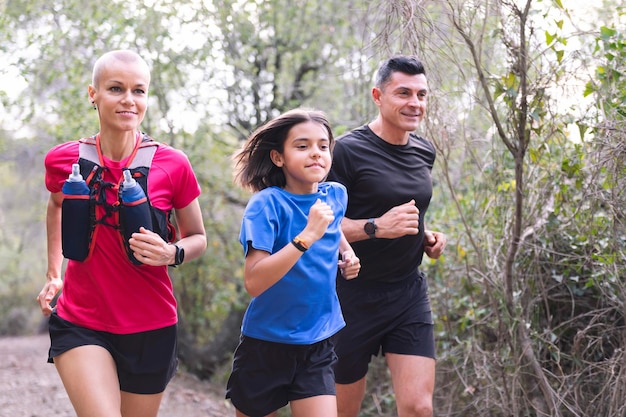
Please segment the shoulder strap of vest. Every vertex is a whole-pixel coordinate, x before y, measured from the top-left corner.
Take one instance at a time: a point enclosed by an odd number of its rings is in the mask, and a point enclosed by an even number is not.
[[[141,132],[142,136],[141,142],[136,154],[128,168],[132,169],[140,167],[150,167],[155,153],[160,143],[155,140],[145,133]],[[99,166],[100,164],[95,137],[88,137],[79,140],[79,157],[90,161]]]

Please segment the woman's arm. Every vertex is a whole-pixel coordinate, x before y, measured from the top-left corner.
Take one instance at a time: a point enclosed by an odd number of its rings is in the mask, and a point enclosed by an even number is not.
[[[61,210],[63,198],[62,192],[51,193],[48,202],[46,216],[47,246],[47,261],[46,282],[38,295],[37,300],[44,316],[49,316],[53,310],[50,304],[55,296],[62,287],[63,283],[61,275],[63,259],[61,239]]]
[[[184,208],[175,210],[175,214],[180,237],[180,239],[175,243],[185,251],[185,261],[200,257],[204,252],[207,245],[204,225],[198,199],[197,198]],[[174,264],[176,253],[176,247],[164,241],[157,233],[147,230],[142,227],[139,233],[134,233],[129,241],[130,247],[133,251],[135,258],[144,264],[155,266],[170,265]]]

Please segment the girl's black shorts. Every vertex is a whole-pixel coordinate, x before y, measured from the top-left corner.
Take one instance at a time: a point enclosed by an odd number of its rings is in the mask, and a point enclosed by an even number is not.
[[[139,394],[155,394],[163,392],[171,379],[175,375],[178,363],[177,354],[177,326],[175,325],[160,329],[138,333],[122,335],[88,329],[62,319],[54,311],[49,320],[49,330],[51,342],[48,358],[48,362],[52,364],[55,357],[73,348],[88,345],[94,345],[103,347],[110,353],[116,364],[121,391]]]
[[[251,417],[264,416],[287,405],[290,401],[322,395],[335,395],[333,366],[337,362],[332,343],[329,338],[310,345],[299,345],[275,343],[248,337],[242,335],[234,356],[232,372],[227,385],[226,398],[230,398],[234,406],[241,412]]]

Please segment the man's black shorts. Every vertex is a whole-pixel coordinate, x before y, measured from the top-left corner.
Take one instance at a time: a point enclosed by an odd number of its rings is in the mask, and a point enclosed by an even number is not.
[[[151,331],[121,335],[105,332],[92,330],[76,325],[61,318],[55,312],[50,316],[49,327],[51,346],[49,352],[48,362],[52,364],[55,357],[73,348],[88,345],[96,345],[107,349],[112,356],[116,364],[121,391],[139,394],[154,394],[162,392],[176,372],[178,362],[177,355],[177,325]]]
[[[329,338],[311,345],[298,345],[277,343],[241,336],[240,342],[235,352],[232,372],[227,384],[226,398],[230,398],[237,410],[251,417],[264,416],[287,405],[291,401],[323,395],[335,395],[335,390],[333,369],[336,359],[332,343]]]
[[[336,383],[348,384],[358,381],[366,375],[372,356],[381,353],[394,353],[435,358],[434,328],[426,278],[421,276],[396,283],[380,283],[358,282],[358,278],[354,280],[338,280],[338,293],[346,326],[335,335],[333,339],[338,360],[335,369]]]

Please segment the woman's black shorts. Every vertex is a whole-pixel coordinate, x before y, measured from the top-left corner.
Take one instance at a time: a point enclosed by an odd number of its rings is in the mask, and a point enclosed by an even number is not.
[[[53,363],[54,357],[79,346],[92,345],[101,346],[110,352],[116,364],[121,390],[127,392],[139,394],[154,394],[162,392],[176,372],[178,362],[177,355],[177,326],[175,325],[160,329],[138,333],[121,335],[100,331],[91,330],[74,324],[61,318],[55,312],[50,316],[49,327],[51,346],[49,352],[48,362]]]

